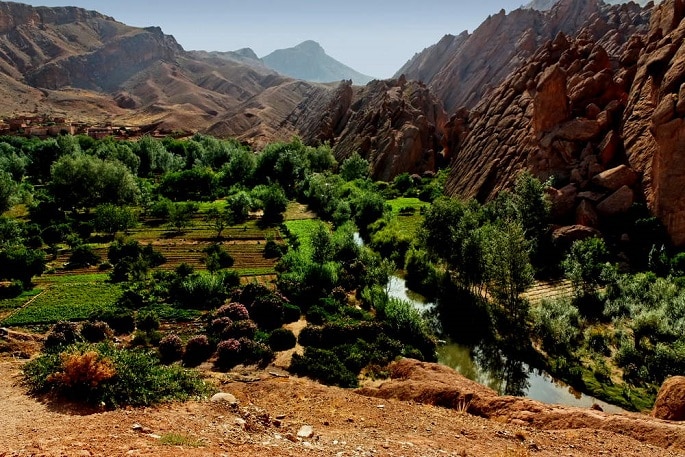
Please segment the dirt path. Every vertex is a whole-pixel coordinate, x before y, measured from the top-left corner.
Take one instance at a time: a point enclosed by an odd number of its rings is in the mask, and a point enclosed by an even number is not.
[[[632,439],[605,431],[587,429],[548,431],[490,421],[452,410],[406,402],[365,397],[343,389],[326,387],[301,378],[276,378],[265,372],[256,373],[263,381],[249,383],[229,382],[226,375],[214,376],[220,389],[233,394],[240,402],[238,407],[208,401],[115,411],[89,411],[65,403],[42,402],[27,396],[19,382],[21,361],[4,357],[0,364],[0,456],[175,456],[179,455],[206,456],[491,456],[511,457],[532,456],[610,456],[665,457],[685,454],[640,443]],[[314,428],[310,438],[297,438],[298,433],[305,424]],[[179,445],[164,445],[172,436]]]

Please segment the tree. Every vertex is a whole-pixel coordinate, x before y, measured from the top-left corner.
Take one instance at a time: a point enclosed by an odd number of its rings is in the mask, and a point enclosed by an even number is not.
[[[95,211],[95,219],[94,223],[96,230],[107,233],[113,236],[119,231],[126,231],[134,226],[136,222],[136,215],[132,209],[126,207],[122,207],[109,203],[108,204],[98,205]]]
[[[601,238],[594,237],[585,240],[581,240],[574,242],[566,258],[562,264],[567,277],[573,284],[574,290],[577,297],[587,297],[595,294],[599,287],[606,282],[609,273],[613,270],[612,266],[608,263],[608,251],[604,242]]]
[[[128,168],[120,162],[108,162],[93,156],[79,154],[65,156],[59,159],[51,168],[52,179],[49,187],[56,202],[66,209],[71,209],[95,206],[102,203],[125,204],[135,204],[139,196],[139,189],[135,178]]]
[[[506,221],[498,225],[488,225],[484,227],[485,254],[487,267],[486,274],[488,285],[488,291],[493,295],[497,302],[507,310],[511,321],[516,324],[524,324],[528,311],[528,303],[519,296],[533,283],[533,269],[529,258],[530,246],[525,237],[523,229],[520,224],[510,221]]]
[[[42,274],[45,268],[45,255],[42,251],[30,249],[23,246],[10,246],[0,250],[0,279],[17,279],[21,281],[26,289],[30,285],[32,277],[38,275]]]
[[[183,203],[174,202],[169,205],[169,209],[168,218],[170,226],[174,228],[177,232],[181,232],[189,225],[193,215],[199,210],[199,204],[192,202],[181,202]]]
[[[253,205],[253,201],[248,192],[244,191],[240,191],[226,198],[227,207],[230,211],[236,224],[246,221],[249,215],[249,211]]]
[[[7,211],[11,206],[11,198],[14,193],[15,189],[15,184],[10,175],[4,171],[0,170],[0,213]]]
[[[367,179],[370,175],[370,165],[368,161],[360,156],[356,151],[351,156],[344,160],[341,167],[340,174],[345,181],[352,181],[356,179]]]
[[[230,208],[220,209],[215,206],[211,206],[205,213],[205,220],[217,233],[216,237],[220,238],[222,233],[225,228],[235,223],[235,218]]]
[[[253,197],[261,203],[261,207],[263,210],[263,215],[262,220],[267,223],[276,222],[282,218],[282,213],[284,213],[287,208],[288,200],[285,193],[281,187],[275,184],[269,186],[261,185],[254,188],[252,192]]]
[[[316,223],[316,225],[311,236],[311,243],[313,251],[312,254],[312,261],[318,264],[323,264],[328,261],[332,260],[334,249],[333,241],[331,233],[328,227],[322,222]]]

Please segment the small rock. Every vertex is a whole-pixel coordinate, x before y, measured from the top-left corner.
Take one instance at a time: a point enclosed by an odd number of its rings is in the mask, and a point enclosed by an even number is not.
[[[221,403],[225,402],[232,406],[237,405],[239,403],[236,397],[230,393],[226,393],[220,392],[211,397],[210,401],[216,403]]]
[[[150,432],[147,436],[151,437],[149,438],[157,439],[161,439],[161,436],[157,434],[151,433]]]
[[[244,419],[240,418],[235,418],[235,424],[239,426],[244,428],[246,424],[246,422]]]
[[[313,428],[312,426],[306,425],[301,427],[297,434],[298,437],[303,438],[308,438],[312,437],[314,433]]]
[[[296,442],[298,441],[296,437],[291,433],[287,433],[285,436],[286,439],[292,442]]]
[[[272,421],[273,426],[279,428],[277,427],[281,427],[283,421],[276,419]]]
[[[281,420],[282,420],[286,418],[286,415],[284,414],[280,414],[276,416],[276,419]]]

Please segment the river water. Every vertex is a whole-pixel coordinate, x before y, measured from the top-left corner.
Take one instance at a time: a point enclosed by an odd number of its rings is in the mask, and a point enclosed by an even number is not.
[[[438,346],[438,362],[453,368],[466,377],[489,387],[502,394],[507,393],[523,396],[549,404],[558,404],[581,407],[590,407],[594,404],[598,405],[606,412],[622,412],[620,408],[579,392],[564,383],[554,379],[547,373],[534,369],[519,361],[508,360],[491,349],[479,347],[472,348],[451,342],[444,342]],[[407,289],[404,279],[398,276],[392,276],[388,284],[388,292],[390,296],[411,302],[420,311],[429,311],[434,305],[428,302],[420,295]]]

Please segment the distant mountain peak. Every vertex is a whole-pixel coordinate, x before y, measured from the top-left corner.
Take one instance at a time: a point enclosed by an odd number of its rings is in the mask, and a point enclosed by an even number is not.
[[[317,42],[313,40],[306,40],[299,44],[294,47],[294,49],[298,49],[304,51],[312,53],[318,53],[325,54],[325,51],[321,45]]]
[[[352,80],[355,85],[365,85],[374,78],[360,73],[329,56],[318,42],[311,40],[307,40],[291,48],[277,50],[261,59],[266,66],[284,75],[303,80],[315,82],[337,82],[343,80]]]

